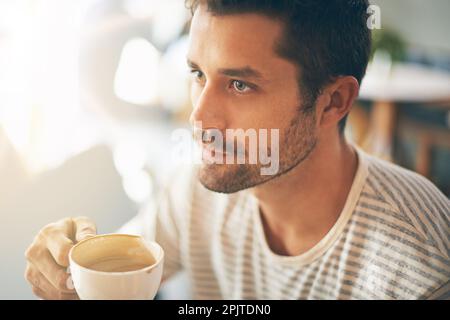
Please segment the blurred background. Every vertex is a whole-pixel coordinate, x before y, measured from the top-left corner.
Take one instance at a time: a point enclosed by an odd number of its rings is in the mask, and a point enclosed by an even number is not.
[[[185,64],[187,25],[190,16],[182,0],[0,0],[0,292],[0,299],[35,299],[23,276],[25,265],[24,252],[38,230],[46,224],[67,216],[86,215],[95,220],[101,233],[113,232],[136,214],[142,206],[156,195],[174,164],[170,159],[171,133],[175,128],[186,127],[190,109],[187,68]],[[422,0],[373,0],[381,9],[381,30],[374,30],[374,48],[367,76],[363,83],[360,96],[351,113],[346,134],[353,141],[369,152],[420,173],[435,183],[446,195],[450,197],[450,40],[448,36],[450,4],[449,0],[432,0],[425,5]],[[189,298],[189,283],[181,275],[161,291],[160,298]]]

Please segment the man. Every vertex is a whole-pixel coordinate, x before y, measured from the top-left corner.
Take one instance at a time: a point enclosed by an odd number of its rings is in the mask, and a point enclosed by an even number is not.
[[[148,212],[143,213],[128,224],[123,230],[134,230],[150,238],[153,225],[157,240],[165,250],[164,280],[183,269],[190,275],[194,299],[427,299],[448,297],[450,270],[449,200],[423,177],[369,156],[347,142],[344,135],[345,119],[357,95],[368,61],[370,49],[370,32],[367,28],[367,1],[342,0],[324,1],[251,1],[200,0],[189,3],[193,12],[188,60],[193,75],[192,92],[193,112],[191,118],[193,124],[201,121],[203,137],[214,131],[223,132],[227,129],[279,129],[279,160],[277,173],[269,175],[261,175],[262,164],[234,164],[205,162],[192,172],[181,169],[162,193],[156,207],[156,224],[152,223]],[[35,294],[44,298],[74,298],[74,291],[67,288],[67,253],[73,243],[95,232],[95,226],[88,218],[69,218],[43,228],[27,251],[28,264],[26,274]],[[212,155],[224,158],[229,150],[215,148]],[[211,149],[205,138],[203,144],[206,151]]]

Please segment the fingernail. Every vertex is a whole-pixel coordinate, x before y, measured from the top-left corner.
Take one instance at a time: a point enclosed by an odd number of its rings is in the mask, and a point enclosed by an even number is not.
[[[78,236],[79,240],[80,241],[85,240],[89,238],[91,238],[95,236],[95,234],[89,233],[85,233],[87,234],[82,234]]]

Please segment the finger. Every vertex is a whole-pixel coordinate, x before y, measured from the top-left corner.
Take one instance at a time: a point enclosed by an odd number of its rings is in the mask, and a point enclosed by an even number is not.
[[[93,221],[86,217],[78,217],[71,219],[73,220],[75,235],[75,240],[78,242],[89,237],[91,237],[97,234],[96,227],[95,223]]]
[[[53,286],[45,276],[34,266],[30,263],[28,263],[27,266],[25,273],[25,277],[28,282],[33,286],[39,288],[45,292],[49,292],[47,293],[59,291],[62,293],[73,294],[76,292],[72,289],[71,289],[66,285],[68,288],[61,290],[59,290]],[[66,280],[69,281],[70,279]]]
[[[73,245],[74,244],[71,238],[73,234],[73,222],[71,218],[66,218],[55,223],[47,225],[40,233],[35,242],[35,246],[39,247],[42,246],[48,249],[56,262],[61,266],[68,267],[69,265],[69,257],[68,259],[69,252]]]
[[[33,294],[39,298],[47,300],[51,300],[50,296],[48,294],[38,287],[32,286],[32,290]]]
[[[69,253],[74,244],[72,240],[70,240],[63,232],[55,231],[51,237],[46,239],[46,246],[52,257],[56,263],[60,266],[65,267],[69,267]]]
[[[47,292],[42,289],[41,288],[32,286],[32,290],[33,294],[42,299],[47,300],[79,300],[79,298],[77,294],[56,293],[54,292]]]
[[[38,255],[32,256],[29,258],[29,262],[57,289],[61,291],[71,291],[67,284],[69,280],[70,275],[66,272],[67,268],[59,266],[53,258],[51,254],[48,250],[44,250]]]

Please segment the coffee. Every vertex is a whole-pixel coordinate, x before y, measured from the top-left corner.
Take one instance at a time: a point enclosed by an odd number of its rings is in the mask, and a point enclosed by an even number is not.
[[[125,299],[153,299],[156,294],[160,284],[162,275],[164,255],[163,249],[155,242],[145,240],[140,236],[121,234],[96,235],[78,243],[70,250],[69,256],[71,277],[78,296],[82,299],[120,300]]]
[[[85,267],[96,271],[109,272],[123,272],[134,271],[142,269],[152,265],[155,263],[155,259],[149,253],[148,255],[138,256],[128,256],[108,257],[88,263]]]
[[[140,270],[151,266],[156,263],[156,260],[145,243],[140,237],[122,235],[122,236],[113,235],[101,237],[96,237],[78,245],[73,257],[78,264],[88,269],[104,272],[124,272]]]

